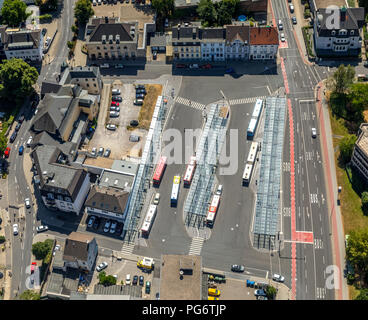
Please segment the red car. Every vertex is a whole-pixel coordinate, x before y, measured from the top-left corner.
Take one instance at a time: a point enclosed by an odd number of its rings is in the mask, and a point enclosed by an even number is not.
[[[4,152],[5,159],[6,158],[8,158],[10,154],[11,148],[9,147],[7,147]]]
[[[33,274],[35,270],[35,266],[37,266],[36,262],[32,262],[31,267],[31,274]]]
[[[186,68],[186,65],[184,64],[176,64],[176,68]]]
[[[206,69],[211,69],[212,67],[212,65],[210,64],[204,64],[206,65],[202,65],[201,68]]]
[[[113,101],[111,102],[111,106],[119,106],[119,102]]]

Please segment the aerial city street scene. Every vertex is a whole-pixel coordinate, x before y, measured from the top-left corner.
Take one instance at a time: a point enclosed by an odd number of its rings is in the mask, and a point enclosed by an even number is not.
[[[368,0],[0,0],[0,300],[127,300],[156,301],[175,300],[218,301],[247,300],[368,300]],[[141,314],[154,314],[158,310],[146,309]]]

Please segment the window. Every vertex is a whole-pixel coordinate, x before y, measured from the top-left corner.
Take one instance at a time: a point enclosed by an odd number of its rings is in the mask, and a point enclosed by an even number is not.
[[[98,50],[101,48],[98,46],[95,48]]]

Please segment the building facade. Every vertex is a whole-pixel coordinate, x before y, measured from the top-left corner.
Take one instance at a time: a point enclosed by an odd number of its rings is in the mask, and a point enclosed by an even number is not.
[[[360,125],[359,132],[359,136],[355,144],[352,156],[351,163],[360,173],[368,182],[368,123],[363,123]]]
[[[226,60],[249,60],[249,48],[250,26],[243,26],[227,25],[226,28]]]
[[[201,59],[209,61],[225,61],[225,46],[226,32],[224,28],[206,28],[204,29],[200,29],[200,36],[202,40],[201,43]]]
[[[250,35],[249,58],[251,60],[275,60],[277,57],[278,48],[279,44],[278,32],[276,27],[250,27]]]
[[[172,30],[172,36],[173,58],[176,59],[183,60],[187,59],[194,60],[201,60],[201,42],[199,36],[199,27],[173,27]]]

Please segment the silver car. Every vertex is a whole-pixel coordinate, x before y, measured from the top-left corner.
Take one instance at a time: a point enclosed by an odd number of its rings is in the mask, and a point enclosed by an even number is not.
[[[274,274],[272,278],[274,281],[281,282],[281,283],[285,281],[285,278],[279,274]]]
[[[100,272],[101,271],[107,267],[108,265],[109,264],[105,261],[103,262],[96,267],[96,271]]]
[[[110,117],[119,117],[119,112],[115,111],[110,111]]]
[[[97,148],[95,147],[93,148],[92,149],[91,154],[94,156],[98,155],[97,154]]]

